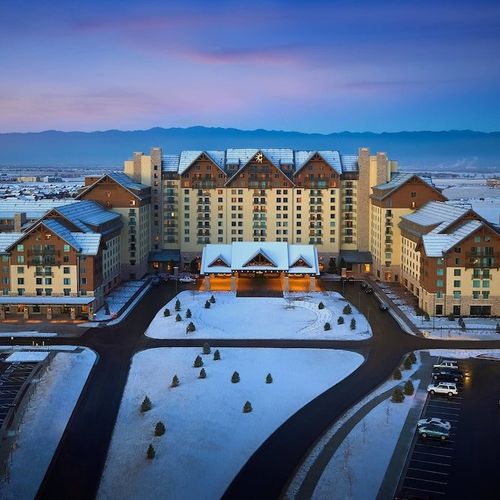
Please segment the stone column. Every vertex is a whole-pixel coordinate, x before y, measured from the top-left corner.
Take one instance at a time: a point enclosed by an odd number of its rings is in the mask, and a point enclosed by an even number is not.
[[[313,292],[316,291],[316,278],[314,275],[310,275],[309,280],[309,291]]]
[[[48,320],[52,320],[52,314],[53,316],[52,307],[50,306],[48,307],[47,308],[47,318]]]
[[[4,306],[0,306],[0,320],[5,320],[6,317],[5,310]]]
[[[289,276],[286,274],[284,274],[283,277],[283,291],[287,293],[289,292]]]
[[[210,291],[210,277],[209,275],[205,275],[204,280],[204,291]]]
[[[77,319],[76,318],[76,309],[75,307],[71,307],[70,310],[70,318],[73,320]]]
[[[232,292],[236,292],[237,290],[237,276],[233,275],[231,277],[231,290]]]

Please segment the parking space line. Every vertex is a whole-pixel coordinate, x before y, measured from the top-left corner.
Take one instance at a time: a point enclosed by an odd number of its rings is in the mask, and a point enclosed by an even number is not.
[[[449,475],[449,473],[443,472],[434,471],[430,470],[417,468],[409,467],[408,470],[412,470],[429,473],[431,474],[444,475]]]
[[[416,446],[421,446],[427,449],[430,448],[438,449],[443,450],[443,449],[447,451],[453,451],[453,448],[447,447],[446,448],[442,446],[441,447],[437,446],[430,445],[422,443],[417,443]]]
[[[406,486],[403,487],[406,489],[410,489],[415,491],[419,491],[427,493],[431,493],[445,495],[445,492],[429,490],[425,489],[417,488]]]
[[[433,453],[423,452],[416,450],[415,449],[415,453],[426,454],[426,455],[437,456],[439,457],[451,459],[452,457],[448,455],[442,455]]]
[[[434,480],[417,478],[409,476],[405,477],[408,479],[419,481],[428,482],[432,483],[437,484],[447,485],[449,483],[445,482],[439,481]]]
[[[447,467],[451,467],[451,464],[447,464],[443,463],[429,461],[425,460],[421,460],[414,458],[412,458],[411,461],[413,461],[430,464],[435,465],[443,466]]]

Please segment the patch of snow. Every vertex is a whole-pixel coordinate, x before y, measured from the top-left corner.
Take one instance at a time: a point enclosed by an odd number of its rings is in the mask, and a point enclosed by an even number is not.
[[[500,349],[480,349],[476,350],[458,349],[433,349],[428,351],[431,356],[453,358],[460,359],[475,358],[496,359],[500,360]]]
[[[47,332],[31,331],[22,331],[17,332],[6,332],[0,333],[0,338],[21,337],[56,337],[59,335],[56,333]]]
[[[8,475],[9,479],[0,482],[1,497],[5,499],[22,499],[35,498],[36,494],[41,483],[83,387],[91,370],[96,358],[95,353],[89,349],[82,349],[77,353],[59,352],[55,357],[37,385],[34,393],[23,417],[22,421],[11,457]]]
[[[349,303],[338,292],[318,293],[290,293],[288,298],[260,298],[237,297],[233,292],[207,292],[183,291],[157,313],[146,332],[149,337],[165,339],[184,338],[188,335],[196,338],[302,339],[341,340],[363,340],[371,336],[371,328],[365,317],[351,304],[352,314],[343,314],[343,308]],[[181,321],[176,321],[175,303],[178,298],[181,304]],[[186,326],[192,321],[197,329],[194,333],[186,334]],[[205,309],[204,304],[213,294],[216,300],[209,309]],[[350,330],[350,322],[353,317],[356,322],[356,329]],[[344,325],[337,325],[338,316],[344,316]],[[188,307],[193,315],[189,320],[185,318]],[[325,322],[330,322],[331,330],[324,331]],[[164,317],[165,307],[170,310],[171,316]],[[324,309],[317,308],[320,301],[325,305]]]
[[[131,280],[133,281],[128,281],[121,284],[107,295],[104,300],[108,305],[110,314],[106,314],[104,306],[97,311],[94,316],[94,321],[104,321],[114,318],[131,298],[136,293],[144,286],[146,280]]]
[[[35,362],[42,361],[46,359],[49,353],[45,351],[18,351],[11,354],[6,358],[5,362]]]
[[[214,361],[212,354],[202,356],[207,379],[197,379],[200,370],[192,367],[193,361],[200,352],[199,348],[158,348],[140,352],[134,357],[115,428],[99,492],[97,498],[220,498],[231,481],[262,442],[289,417],[314,398],[352,373],[364,361],[361,355],[347,351],[312,349],[246,349],[230,348],[220,349],[221,361]],[[146,394],[152,402],[152,409],[143,415],[138,409]],[[155,424],[162,420],[166,427],[166,434],[160,437],[153,436]],[[146,458],[146,450],[151,442],[155,448],[157,457],[149,462]],[[246,414],[241,411],[246,400],[251,401],[253,412]],[[175,388],[168,387],[175,373],[180,378],[180,386]],[[241,380],[237,385],[230,382],[234,370],[239,372]],[[273,384],[265,384],[267,373],[272,373]]]

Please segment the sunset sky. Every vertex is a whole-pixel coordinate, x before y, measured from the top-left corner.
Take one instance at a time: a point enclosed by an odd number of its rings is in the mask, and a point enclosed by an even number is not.
[[[308,132],[470,129],[486,131],[500,130],[500,4],[498,0],[349,1],[287,0],[277,1],[181,1],[34,0],[0,2],[0,131],[79,130],[130,129],[194,125],[295,130]]]

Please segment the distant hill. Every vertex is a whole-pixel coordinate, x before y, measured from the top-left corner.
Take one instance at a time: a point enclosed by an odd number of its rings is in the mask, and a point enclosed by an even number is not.
[[[230,147],[288,147],[298,149],[336,149],[345,154],[356,153],[359,147],[368,146],[373,152],[380,151],[387,152],[390,158],[398,160],[402,168],[418,169],[488,171],[500,170],[500,132],[483,133],[467,130],[463,131],[374,133],[368,132],[344,132],[328,134],[304,133],[290,131],[258,130],[251,131],[228,128],[213,128],[197,126],[186,128],[154,128],[147,130],[126,131],[112,130],[97,132],[73,132],[47,131],[36,133],[0,133],[0,165],[82,166],[89,165],[116,166],[120,168],[124,159],[129,158],[134,151],[149,151],[150,147],[161,146],[165,152],[174,153],[184,149],[224,149]]]

